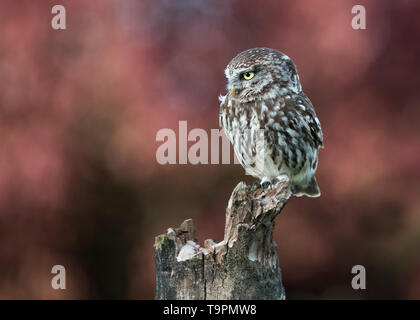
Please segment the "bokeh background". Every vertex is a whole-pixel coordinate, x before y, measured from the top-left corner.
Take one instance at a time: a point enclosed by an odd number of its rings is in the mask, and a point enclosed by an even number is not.
[[[317,178],[322,191],[322,198],[292,198],[277,220],[275,235],[288,299],[319,299],[420,298],[420,93],[419,88],[420,46],[420,1],[400,1],[281,1],[133,0],[0,1],[0,298],[63,299],[113,298],[152,299],[154,295],[154,276],[153,247],[154,237],[188,218],[195,219],[200,241],[209,238],[222,239],[226,204],[231,192],[240,180],[252,181],[239,165],[159,165],[156,160],[156,134],[160,128],[171,128],[178,134],[178,121],[187,119],[189,130],[218,128],[218,95],[225,92],[223,69],[232,57],[242,50],[259,46],[276,48],[288,54],[297,65],[304,90],[315,106],[324,131],[325,147],[321,152]],[[51,9],[54,4],[63,4],[67,11],[67,31],[56,31],[51,28]],[[358,263],[367,268],[367,290],[354,291],[351,287],[351,267]],[[351,7],[362,3],[367,9],[367,30],[351,29]],[[65,265],[67,273],[67,290],[51,289],[51,267],[57,264]]]

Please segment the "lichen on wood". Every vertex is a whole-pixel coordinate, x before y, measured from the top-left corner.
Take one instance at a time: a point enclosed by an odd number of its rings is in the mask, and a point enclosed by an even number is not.
[[[285,295],[278,258],[277,247],[273,239],[272,235],[276,217],[285,205],[292,194],[289,179],[285,177],[265,189],[260,188],[252,189],[243,182],[239,183],[233,191],[227,206],[224,239],[218,243],[211,239],[205,241],[202,248],[197,242],[194,224],[192,219],[185,220],[178,229],[169,228],[167,232],[155,238],[156,291],[156,299],[180,299],[185,300],[226,299],[230,300],[243,299],[285,299]]]

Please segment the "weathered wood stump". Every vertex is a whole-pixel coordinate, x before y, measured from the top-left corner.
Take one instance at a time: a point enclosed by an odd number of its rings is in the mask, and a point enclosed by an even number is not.
[[[282,283],[280,266],[278,260],[277,247],[273,240],[272,235],[276,217],[285,205],[291,195],[290,184],[288,178],[283,178],[264,190],[260,188],[252,190],[243,181],[237,185],[232,194],[227,207],[224,240],[218,243],[213,240],[206,240],[203,248],[198,244],[192,219],[185,220],[178,229],[169,228],[167,233],[157,236],[154,243],[156,271],[156,299],[255,299],[285,299],[285,292]]]

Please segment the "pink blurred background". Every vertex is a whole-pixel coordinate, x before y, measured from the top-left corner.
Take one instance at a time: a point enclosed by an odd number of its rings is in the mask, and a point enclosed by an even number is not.
[[[288,299],[319,299],[420,298],[420,154],[419,141],[420,97],[419,88],[420,46],[420,1],[263,1],[145,0],[57,1],[1,0],[0,9],[0,299],[51,299],[121,298],[148,299],[154,298],[154,275],[153,248],[154,237],[188,218],[195,219],[200,241],[209,238],[222,239],[226,204],[232,190],[240,180],[252,181],[239,165],[159,165],[156,161],[156,132],[163,127],[178,131],[178,121],[187,119],[189,128],[218,129],[218,95],[225,92],[223,69],[232,57],[242,50],[259,46],[275,48],[289,55],[297,65],[304,90],[315,106],[324,131],[325,149],[321,151],[317,177],[322,193],[321,199],[293,198],[277,219],[275,234]],[[51,28],[51,9],[54,4],[63,4],[67,12],[67,31],[56,31]],[[358,264],[365,265],[367,272],[367,290],[354,291],[351,286],[351,267]],[[367,30],[351,29],[351,7],[362,3],[367,9]],[[65,265],[67,273],[67,290],[51,289],[51,267],[57,264]]]

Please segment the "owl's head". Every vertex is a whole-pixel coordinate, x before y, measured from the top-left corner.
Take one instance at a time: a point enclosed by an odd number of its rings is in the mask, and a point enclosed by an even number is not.
[[[301,86],[295,65],[288,56],[276,50],[268,48],[254,48],[242,52],[232,59],[226,68],[225,73],[227,81],[227,88],[229,97],[240,102],[250,102],[258,99],[275,98],[280,95],[286,94],[291,91],[297,93],[301,91]]]

